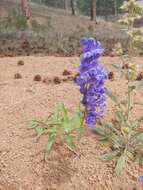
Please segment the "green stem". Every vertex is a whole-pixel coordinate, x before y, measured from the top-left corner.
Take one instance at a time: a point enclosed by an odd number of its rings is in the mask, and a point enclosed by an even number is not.
[[[128,81],[128,95],[127,99],[128,97],[127,102],[128,102],[127,107],[127,120],[129,120],[130,108],[131,98],[131,94],[129,86],[129,79]]]

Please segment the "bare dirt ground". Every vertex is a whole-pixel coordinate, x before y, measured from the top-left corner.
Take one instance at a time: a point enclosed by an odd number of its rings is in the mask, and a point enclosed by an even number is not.
[[[71,81],[63,82],[59,84],[47,83],[33,81],[34,75],[39,74],[44,78],[45,77],[52,78],[56,76],[63,78],[62,73],[64,69],[68,69],[74,73],[76,73],[79,62],[78,58],[32,57],[23,57],[1,58],[0,61],[0,145],[0,190],[84,190],[132,190],[136,187],[138,190],[142,190],[143,186],[138,180],[138,176],[143,174],[143,169],[138,163],[128,164],[119,177],[113,176],[113,172],[114,162],[102,162],[97,157],[107,149],[99,143],[96,136],[86,129],[85,132],[77,146],[77,151],[80,156],[78,157],[64,147],[58,146],[56,145],[47,162],[43,162],[44,150],[47,138],[43,136],[37,143],[35,132],[27,128],[29,122],[32,118],[39,117],[43,117],[47,116],[58,102],[64,102],[72,110],[80,99],[80,95],[78,91],[78,87]],[[115,72],[115,81],[107,81],[107,86],[111,88],[120,97],[124,95],[125,91],[125,80],[119,78],[119,74]],[[119,60],[118,58],[103,57],[102,61],[109,71],[114,71],[110,64],[114,62],[118,64]],[[108,99],[108,104],[105,117],[105,120],[109,121],[113,117],[114,109],[113,105]],[[143,114],[143,108],[137,107],[133,113],[133,117],[136,118]],[[21,74],[22,78],[16,80],[13,76],[17,73]],[[26,63],[22,66],[18,66],[17,62],[22,59]],[[141,101],[143,97],[142,92],[137,98],[137,100]],[[136,62],[142,63],[142,58],[135,58]]]

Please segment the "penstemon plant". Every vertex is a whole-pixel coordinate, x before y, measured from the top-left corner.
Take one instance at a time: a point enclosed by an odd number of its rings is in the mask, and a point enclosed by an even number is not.
[[[106,89],[104,82],[108,77],[107,73],[104,67],[99,63],[98,58],[102,55],[103,55],[104,51],[102,47],[100,42],[92,38],[83,38],[81,41],[83,48],[83,53],[81,57],[81,64],[79,70],[79,75],[76,79],[76,83],[80,86],[80,91],[83,96],[83,98],[81,102],[84,106],[85,108],[84,113],[86,122],[89,127],[92,128],[95,126],[97,120],[100,120],[103,116],[106,104],[106,99],[105,95]]]
[[[29,126],[30,129],[35,129],[36,132],[38,136],[38,138],[44,135],[46,135],[48,136],[48,140],[45,151],[45,160],[47,160],[48,156],[57,140],[58,139],[60,139],[61,143],[66,145],[71,151],[74,151],[75,145],[75,141],[77,141],[80,137],[83,130],[84,115],[81,110],[79,105],[73,115],[70,114],[68,109],[67,109],[63,103],[57,106],[56,110],[45,119],[36,119],[32,120]]]
[[[97,119],[101,119],[103,117],[104,111],[106,104],[106,96],[105,98],[106,87],[104,86],[104,82],[107,78],[107,73],[103,66],[98,62],[98,58],[104,53],[104,51],[99,41],[92,38],[83,38],[81,41],[83,48],[83,52],[81,56],[81,63],[79,69],[79,75],[75,79],[76,84],[80,85],[80,91],[83,95],[82,104],[83,110],[79,105],[74,115],[71,114],[64,104],[60,104],[54,112],[45,119],[36,119],[32,120],[29,126],[30,129],[35,129],[39,139],[43,135],[48,135],[48,140],[45,151],[45,160],[48,158],[49,154],[57,140],[60,139],[62,143],[66,145],[70,150],[76,153],[74,150],[75,148],[75,143],[81,136],[82,132],[84,128],[84,120],[91,129],[95,126]]]
[[[127,30],[129,46],[128,53],[127,55],[123,55],[123,51],[120,45],[118,45],[119,48],[117,52],[121,57],[122,65],[121,67],[116,65],[114,65],[117,69],[121,71],[127,82],[127,93],[125,98],[120,100],[114,95],[111,91],[107,90],[106,95],[115,103],[116,107],[115,116],[113,122],[104,124],[102,128],[98,128],[94,129],[95,133],[101,136],[102,141],[108,142],[111,151],[101,156],[101,159],[108,161],[114,159],[116,160],[115,171],[115,175],[119,175],[125,163],[129,159],[143,163],[143,131],[141,127],[143,120],[143,116],[138,119],[132,118],[131,112],[134,108],[135,104],[141,104],[133,100],[135,96],[143,87],[143,81],[138,82],[136,81],[138,70],[138,65],[133,62],[132,55],[139,53],[140,48],[143,44],[143,32],[142,28],[135,28],[134,25],[135,21],[140,18],[143,14],[143,8],[142,4],[138,1],[134,0],[130,0],[124,2],[123,6],[121,7],[126,13],[123,18],[121,22],[127,25]]]

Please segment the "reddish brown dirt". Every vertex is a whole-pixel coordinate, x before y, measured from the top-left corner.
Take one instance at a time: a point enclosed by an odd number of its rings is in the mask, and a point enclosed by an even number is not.
[[[56,76],[61,77],[64,70],[66,69],[76,73],[79,62],[79,58],[31,57],[15,57],[11,58],[1,58],[0,63],[0,145],[0,190],[131,190],[135,187],[142,190],[143,186],[137,179],[139,175],[143,175],[143,168],[136,163],[128,163],[122,174],[118,177],[113,176],[113,172],[114,162],[103,162],[98,159],[98,156],[106,150],[97,139],[98,138],[87,129],[81,139],[77,147],[78,157],[64,147],[56,146],[49,158],[47,162],[43,162],[44,150],[47,140],[47,136],[43,137],[37,142],[35,132],[27,129],[28,124],[31,119],[37,117],[43,117],[47,116],[58,102],[64,102],[72,111],[81,96],[78,91],[78,87],[71,81],[63,82],[59,84],[47,83],[33,81],[33,77],[38,74],[45,78],[45,77],[52,78]],[[115,77],[114,81],[108,81],[107,86],[111,88],[115,93],[121,97],[124,96],[125,90],[125,81],[119,78],[119,74],[115,73]],[[113,58],[103,57],[102,61],[110,72],[114,70],[109,63],[114,63],[118,64],[119,60],[118,58]],[[108,99],[108,105],[105,116],[105,120],[109,121],[113,118],[114,108],[112,103]],[[137,107],[133,113],[134,118],[136,118],[143,114],[143,107]],[[23,77],[19,80],[15,80],[14,77],[15,73],[20,73]],[[25,64],[21,67],[17,66],[17,62],[22,59]],[[136,62],[142,63],[142,58],[135,58]],[[141,101],[143,94],[137,96],[137,100]]]

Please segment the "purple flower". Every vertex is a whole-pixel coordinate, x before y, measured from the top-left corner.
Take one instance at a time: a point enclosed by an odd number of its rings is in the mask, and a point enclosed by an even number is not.
[[[79,69],[79,75],[76,79],[76,83],[80,86],[80,91],[82,95],[83,93],[82,103],[86,108],[86,123],[87,123],[89,127],[94,127],[96,123],[96,120],[102,118],[104,114],[104,112],[106,105],[106,100],[105,96],[106,88],[104,85],[104,81],[108,78],[107,73],[105,69],[99,62],[97,59],[102,55],[103,55],[104,51],[102,47],[100,42],[95,40],[94,38],[84,38],[80,41],[83,47],[83,52],[81,56],[81,63]]]
[[[140,176],[139,179],[139,181],[143,182],[143,176]]]

